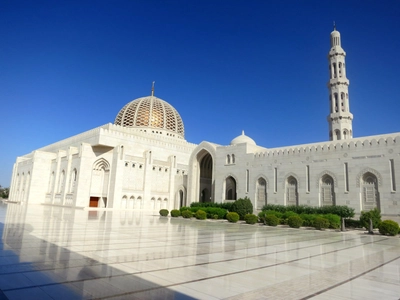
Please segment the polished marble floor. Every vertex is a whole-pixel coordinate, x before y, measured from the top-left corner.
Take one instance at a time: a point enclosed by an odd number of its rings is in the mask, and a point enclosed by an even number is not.
[[[164,218],[151,211],[89,211],[39,205],[31,206],[0,203],[0,227],[2,234],[0,257],[0,299],[364,299],[400,299],[400,239],[356,232],[336,232],[270,227],[258,225],[232,224],[221,221],[205,221]]]

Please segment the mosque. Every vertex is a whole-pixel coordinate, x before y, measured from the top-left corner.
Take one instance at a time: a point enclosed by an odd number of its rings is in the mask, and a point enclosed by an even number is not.
[[[349,82],[346,75],[345,52],[341,46],[340,34],[335,28],[330,37],[331,46],[328,56],[330,77],[328,82],[330,111],[328,116],[329,130],[329,141],[317,143],[276,148],[270,149],[257,145],[255,141],[243,133],[231,141],[230,145],[220,145],[204,141],[197,145],[186,141],[183,121],[178,112],[167,102],[155,96],[153,87],[151,95],[131,101],[120,110],[113,124],[107,124],[49,145],[17,158],[13,171],[10,190],[10,201],[81,208],[95,207],[113,209],[171,209],[189,205],[193,202],[225,202],[248,196],[257,210],[266,204],[325,206],[330,205],[347,205],[355,208],[357,213],[377,207],[386,215],[400,214],[400,200],[397,190],[396,178],[400,178],[400,133],[353,138],[352,120],[353,116],[350,111],[348,90]]]

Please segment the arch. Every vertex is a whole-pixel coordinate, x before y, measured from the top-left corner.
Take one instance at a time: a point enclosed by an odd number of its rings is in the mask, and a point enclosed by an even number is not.
[[[53,171],[50,176],[48,188],[48,193],[52,193],[53,189],[55,176],[54,171]],[[19,177],[19,173],[17,176],[17,178]],[[18,180],[17,181],[17,186],[18,184]]]
[[[199,202],[212,202],[213,179],[213,159],[211,155],[208,151],[204,150],[199,152],[197,156],[199,165],[199,184],[198,182],[199,190]],[[207,195],[203,194],[208,191]]]
[[[320,200],[321,206],[331,206],[336,204],[335,199],[335,182],[334,178],[330,175],[326,173],[322,175],[319,181],[320,183],[320,188],[319,186],[320,192]]]
[[[225,180],[225,199],[228,200],[237,200],[237,183],[236,179],[232,176],[228,176]]]
[[[133,209],[135,204],[135,198],[136,197],[132,196],[129,198],[129,202],[127,204],[127,208],[129,209]]]
[[[329,175],[333,180],[334,187],[337,188],[338,186],[338,181],[334,173],[330,171],[326,170],[323,171],[317,175],[316,180],[316,187],[318,188],[320,185],[320,181],[323,176],[324,178],[324,175]]]
[[[69,188],[69,192],[72,193],[74,192],[77,180],[77,170],[75,167],[71,172]]]
[[[380,209],[380,201],[378,185],[378,177],[374,174],[370,172],[365,172],[360,179],[360,186],[361,206],[362,210],[370,210],[376,208]]]
[[[186,205],[190,205],[191,202],[200,201],[201,191],[207,187],[210,191],[210,201],[213,202],[215,195],[215,171],[216,145],[208,142],[202,142],[193,150],[189,160],[189,168],[188,173],[192,176],[188,176],[187,193],[186,198]],[[209,164],[209,168],[208,172],[201,172],[201,164],[203,163],[203,159],[208,160]],[[207,177],[202,176],[206,173],[208,173]],[[210,156],[206,159],[206,156],[209,154]]]
[[[286,205],[296,205],[296,207],[299,203],[298,194],[298,187],[299,189],[298,180],[293,176],[291,175],[286,178],[285,183]]]
[[[155,197],[152,197],[151,200],[151,204],[150,202],[151,208],[152,209],[154,210],[156,207],[156,201]]]
[[[62,193],[64,189],[65,176],[65,172],[66,171],[62,170],[60,175],[58,189],[58,193]]]
[[[107,198],[108,194],[109,182],[110,164],[105,158],[101,158],[96,161],[93,164],[92,172],[91,177],[90,194],[90,198],[93,198],[93,205],[95,205],[94,201],[99,201],[100,198],[103,198],[101,203],[102,207],[107,207]]]
[[[267,204],[267,181],[264,177],[260,177],[257,179],[256,186],[256,209],[261,210],[263,206]]]
[[[231,163],[231,158],[229,154],[228,154],[226,158],[226,163],[229,164]]]
[[[361,186],[361,179],[364,175],[366,173],[370,173],[376,176],[377,180],[378,187],[382,185],[382,177],[380,173],[374,169],[370,168],[364,168],[363,170],[359,172],[356,178],[356,186],[359,187]]]
[[[287,187],[286,186],[286,183],[288,178],[291,177],[295,178],[297,182],[297,186],[299,189],[300,185],[300,181],[299,178],[295,173],[291,172],[290,171],[287,175],[286,173],[285,180],[283,183],[283,188]]]
[[[135,203],[135,207],[133,208],[137,209],[141,209],[143,205],[142,201],[142,197],[140,196],[136,199]]]
[[[122,198],[121,203],[121,208],[124,209],[127,207],[127,200],[128,198],[125,194]]]
[[[336,129],[335,132],[335,134],[336,140],[340,140],[340,130]]]

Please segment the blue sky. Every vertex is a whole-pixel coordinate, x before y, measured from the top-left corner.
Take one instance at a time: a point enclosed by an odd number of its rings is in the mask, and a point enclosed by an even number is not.
[[[57,141],[114,121],[116,115],[125,104],[136,98],[149,95],[152,81],[156,81],[155,95],[173,105],[181,115],[185,126],[185,137],[189,142],[198,143],[204,140],[226,145],[243,130],[260,145],[269,148],[324,141],[328,140],[328,93],[327,89],[329,38],[335,20],[342,37],[342,45],[347,54],[346,62],[349,87],[350,111],[354,114],[353,127],[354,137],[400,132],[400,1],[244,1],[238,0],[110,1],[19,1],[3,0],[0,4],[0,94],[1,112],[0,185],[8,187],[15,158]]]

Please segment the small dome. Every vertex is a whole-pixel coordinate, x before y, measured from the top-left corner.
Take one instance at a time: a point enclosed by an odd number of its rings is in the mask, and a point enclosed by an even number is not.
[[[167,135],[173,135],[177,134],[179,138],[184,138],[184,127],[183,122],[179,114],[175,108],[165,101],[154,96],[147,96],[132,101],[125,105],[119,112],[115,119],[114,124],[126,127],[137,128],[160,129],[166,132]]]
[[[256,143],[253,139],[249,137],[244,134],[244,131],[242,131],[242,135],[240,135],[233,139],[230,144],[231,145],[243,144],[244,143],[252,145],[256,145]]]

